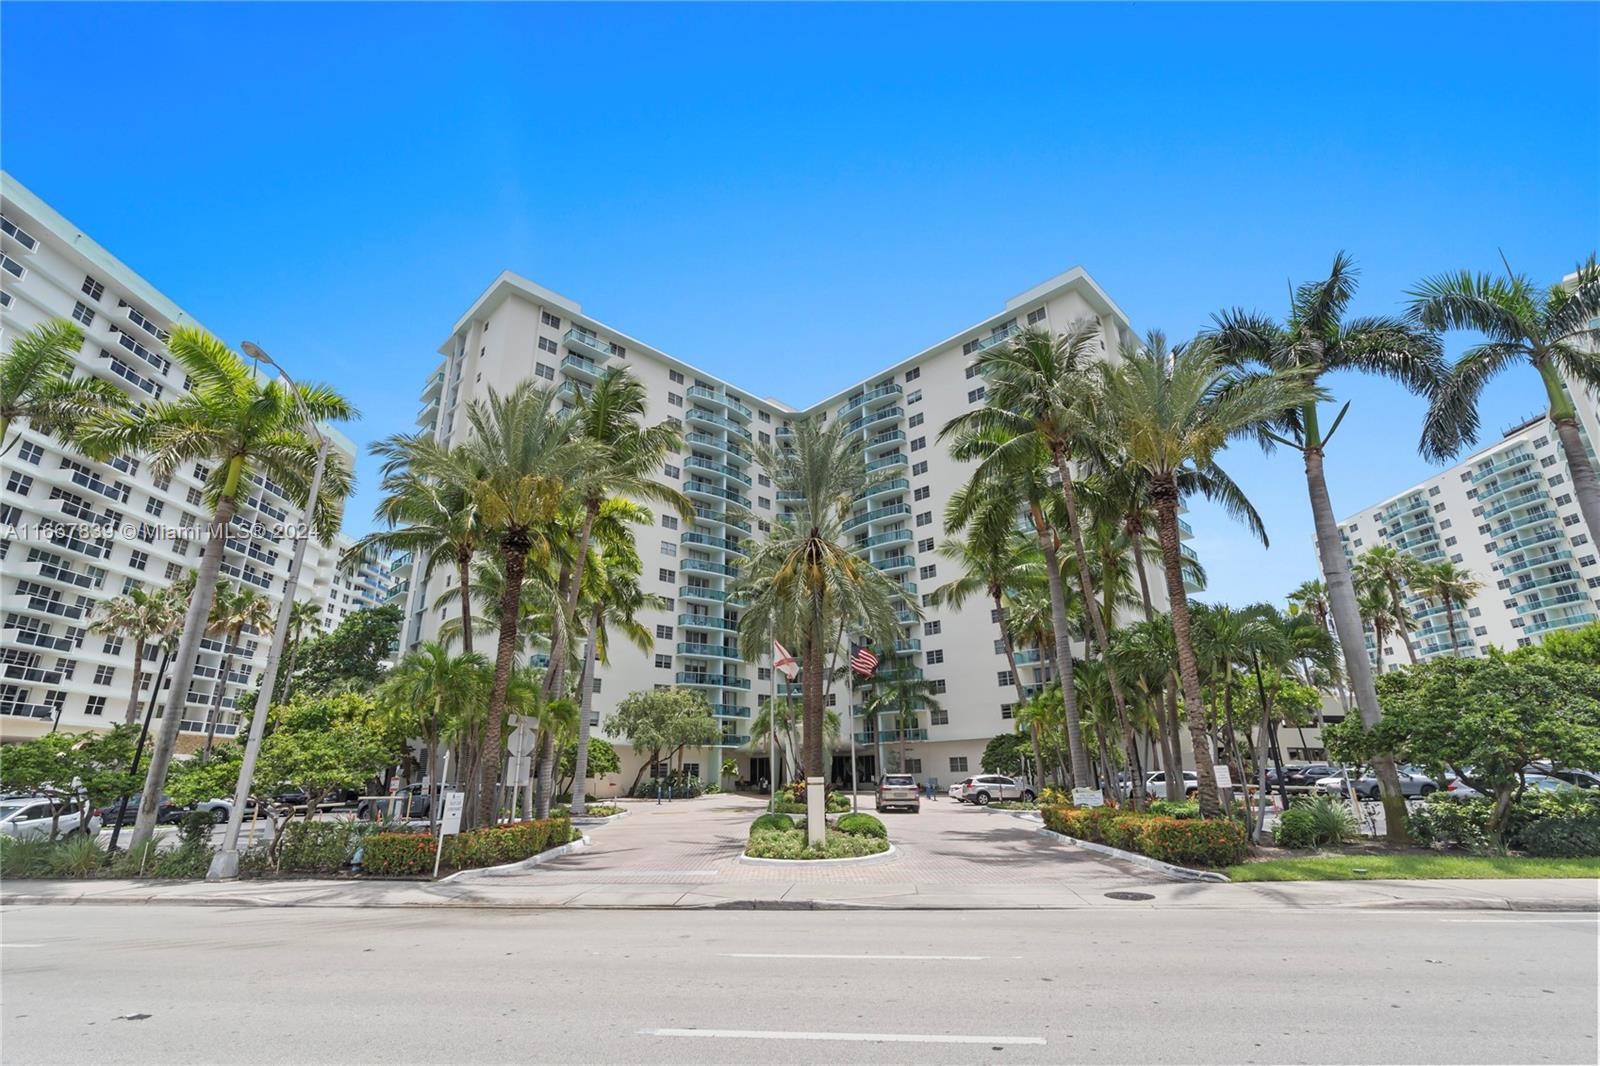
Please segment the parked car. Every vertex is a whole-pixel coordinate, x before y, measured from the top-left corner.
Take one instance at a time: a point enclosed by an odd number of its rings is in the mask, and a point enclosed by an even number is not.
[[[970,778],[962,783],[962,792],[958,796],[953,788],[952,797],[964,802],[970,802],[983,807],[993,801],[1016,800],[1030,802],[1037,796],[1030,785],[1007,776],[995,774],[988,774]]]
[[[1438,791],[1438,784],[1426,775],[1410,769],[1397,769],[1402,795],[1409,798],[1427,796]],[[1370,769],[1358,775],[1350,774],[1356,797],[1362,800],[1376,800],[1380,798],[1379,782]],[[1314,787],[1318,790],[1339,795],[1345,795],[1345,777],[1339,773],[1316,780]]]
[[[162,795],[158,809],[157,824],[169,824],[178,822],[186,811],[173,802],[169,796]],[[117,816],[120,804],[117,799],[94,811],[109,827],[117,824]],[[135,794],[128,797],[127,804],[120,824],[127,825],[135,823],[142,796]]]
[[[1145,789],[1147,795],[1156,798],[1164,798],[1166,794],[1167,776],[1165,771],[1152,771],[1146,774]],[[1184,792],[1185,798],[1192,798],[1198,793],[1198,777],[1194,771],[1183,771]]]
[[[1568,768],[1551,768],[1548,763],[1533,765],[1543,775],[1559,779],[1584,789],[1600,789],[1600,774],[1585,770]]]
[[[920,792],[914,776],[909,774],[885,774],[880,778],[876,793],[876,810],[880,812],[896,807],[916,812],[920,811]]]
[[[188,811],[199,811],[209,813],[216,824],[222,824],[227,821],[232,811],[233,803],[232,798],[217,798],[209,800],[199,801],[189,806]],[[247,804],[246,811],[247,818],[252,812],[252,806]]]
[[[70,799],[53,799],[46,797],[9,797],[0,801],[0,834],[16,838],[49,837],[53,823],[59,836],[64,836],[86,831],[91,836],[98,834],[103,825],[95,812],[90,812],[86,825],[82,824],[82,813],[78,802]]]
[[[381,802],[377,804],[377,815],[384,817],[428,818],[431,804],[431,787],[420,783],[406,786],[397,792],[395,802]],[[360,800],[356,807],[357,818],[365,819],[373,816],[371,800]],[[403,803],[399,797],[404,797]]]
[[[1340,768],[1330,763],[1323,762],[1285,768],[1284,783],[1287,787],[1309,788],[1314,786],[1318,780],[1324,777],[1337,775]]]
[[[951,785],[948,790],[948,794],[951,799],[961,802],[965,799],[966,791],[972,784],[974,779],[970,777],[962,780]]]

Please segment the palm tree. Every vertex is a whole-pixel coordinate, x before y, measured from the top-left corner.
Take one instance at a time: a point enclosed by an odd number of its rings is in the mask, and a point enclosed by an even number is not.
[[[140,588],[133,588],[127,594],[99,603],[94,621],[88,627],[90,632],[131,639],[133,643],[133,673],[129,703],[125,713],[125,723],[131,726],[138,722],[143,676],[144,654],[147,646],[165,637],[174,628],[175,602],[166,590],[150,592]]]
[[[287,635],[287,650],[280,682],[282,690],[282,702],[286,704],[292,700],[294,674],[300,649],[308,634],[321,627],[322,613],[314,601],[297,600],[290,609],[290,617]]]
[[[1287,596],[1290,614],[1307,614],[1326,629],[1331,627],[1331,613],[1328,601],[1326,584],[1320,580],[1309,580],[1303,582]]]
[[[487,686],[488,663],[482,656],[475,653],[452,655],[446,646],[437,642],[426,642],[402,658],[386,676],[379,690],[379,701],[417,733],[426,748],[427,772],[437,784],[443,784],[439,770],[439,748],[441,740],[482,702]],[[430,826],[435,825],[438,803],[429,803]]]
[[[1591,538],[1600,542],[1600,483],[1582,437],[1572,394],[1564,378],[1592,390],[1600,387],[1600,266],[1592,254],[1569,284],[1555,285],[1544,291],[1506,265],[1506,276],[1474,275],[1466,271],[1425,279],[1411,294],[1410,319],[1428,329],[1467,329],[1483,333],[1485,341],[1467,351],[1452,369],[1445,384],[1434,396],[1424,424],[1422,451],[1429,459],[1448,459],[1476,440],[1478,429],[1477,403],[1485,386],[1503,368],[1526,362],[1540,375],[1549,403],[1548,413],[1567,460],[1572,485]]]
[[[505,582],[498,608],[498,636],[494,678],[489,697],[478,787],[478,817],[492,820],[497,809],[495,789],[508,689],[518,650],[523,582],[529,555],[537,546],[547,550],[551,528],[585,470],[598,458],[595,447],[574,437],[574,419],[557,411],[553,395],[525,381],[507,395],[490,390],[484,400],[473,401],[466,411],[470,434],[462,448],[466,463],[477,473],[470,490],[481,522],[502,556]]]
[[[321,422],[349,420],[357,415],[353,406],[329,386],[305,383],[292,390],[275,379],[264,379],[220,341],[195,326],[174,329],[166,347],[174,362],[187,373],[192,390],[175,400],[154,402],[132,412],[97,415],[83,428],[80,445],[97,458],[144,452],[157,474],[170,474],[183,464],[198,462],[209,466],[204,496],[212,510],[196,582],[175,657],[171,690],[153,748],[130,848],[138,849],[151,838],[162,791],[222,565],[229,526],[255,473],[274,481],[306,515],[320,538],[329,540],[337,530],[342,505],[353,484],[348,466],[340,454],[328,454],[318,501],[307,499],[319,448],[306,434],[305,416]]]
[[[208,713],[204,753],[209,754],[212,749],[224,690],[232,667],[234,651],[244,629],[262,632],[272,626],[276,616],[271,604],[257,589],[222,582],[216,590],[209,619],[210,630],[220,635],[224,644],[223,660],[214,687],[212,704]]]
[[[848,547],[843,525],[855,497],[868,483],[859,437],[852,436],[841,421],[821,424],[807,418],[795,422],[789,448],[758,447],[758,460],[784,498],[796,501],[794,513],[775,518],[769,538],[753,546],[734,593],[748,602],[738,622],[742,656],[752,661],[768,652],[775,634],[793,634],[799,638],[802,671],[803,737],[802,765],[805,775],[816,778],[824,773],[825,656],[838,645],[838,626],[870,635],[883,644],[891,644],[900,631],[894,613],[902,606],[920,618],[920,607],[907,600],[900,586]]]
[[[934,684],[917,673],[898,668],[889,679],[876,684],[866,703],[876,732],[882,714],[891,714],[897,735],[899,760],[899,772],[906,772],[908,737],[910,731],[918,727],[918,712],[924,710],[935,712],[943,709],[937,698]]]
[[[1412,323],[1385,317],[1343,318],[1356,289],[1356,268],[1343,251],[1335,257],[1328,278],[1295,288],[1288,320],[1281,325],[1264,316],[1237,309],[1217,314],[1211,336],[1219,351],[1238,362],[1302,374],[1310,384],[1319,385],[1325,375],[1346,369],[1386,375],[1418,395],[1432,396],[1445,376],[1438,337]],[[1324,432],[1320,406],[1326,395],[1317,391],[1280,419],[1262,444],[1282,443],[1301,452],[1316,532],[1318,551],[1336,632],[1364,729],[1374,728],[1381,717],[1371,665],[1363,653],[1360,611],[1323,471],[1326,449],[1349,407],[1347,402]],[[1392,757],[1379,754],[1373,763],[1383,791],[1389,840],[1398,844],[1406,840],[1404,806]]]
[[[1048,455],[1058,480],[1065,511],[1064,528],[1076,559],[1079,582],[1086,603],[1098,600],[1079,515],[1071,463],[1089,449],[1095,424],[1085,416],[1085,398],[1093,391],[1091,370],[1105,348],[1098,325],[1085,319],[1055,337],[1043,330],[1026,329],[1010,342],[981,353],[973,365],[988,383],[985,406],[957,416],[941,430],[941,437],[952,431],[999,431],[1022,441],[1032,439]],[[1121,686],[1113,663],[1106,659],[1108,684],[1131,758],[1137,757]],[[1106,623],[1098,611],[1090,610],[1091,631],[1103,655],[1110,647]],[[1134,807],[1143,807],[1143,776],[1133,773]]]
[[[1416,650],[1410,634],[1410,619],[1404,603],[1406,593],[1421,577],[1423,566],[1415,556],[1387,545],[1376,545],[1355,558],[1353,579],[1357,586],[1375,585],[1384,589],[1391,598],[1391,613],[1398,626],[1396,631],[1401,636],[1411,664],[1417,664]]]
[[[1384,645],[1389,636],[1406,624],[1406,619],[1397,613],[1396,605],[1388,590],[1380,583],[1362,583],[1357,585],[1358,605],[1362,618],[1373,630],[1375,645],[1372,666],[1379,675],[1383,672],[1384,658]]]
[[[1123,443],[1127,463],[1140,470],[1149,482],[1149,495],[1155,506],[1184,704],[1193,749],[1201,812],[1209,817],[1220,813],[1201,697],[1199,667],[1191,629],[1177,512],[1184,493],[1200,492],[1242,520],[1266,543],[1265,533],[1247,498],[1214,460],[1228,440],[1253,435],[1311,390],[1293,373],[1243,374],[1228,370],[1208,343],[1198,342],[1167,349],[1163,335],[1152,333],[1143,346],[1131,341],[1123,346],[1120,366],[1103,370],[1098,417],[1106,435]]]
[[[1460,657],[1461,647],[1457,637],[1456,610],[1466,607],[1483,588],[1485,584],[1474,577],[1470,570],[1448,560],[1444,560],[1423,569],[1419,581],[1420,589],[1429,600],[1438,602],[1444,607],[1452,654]]]
[[[34,431],[71,442],[77,430],[89,417],[126,407],[127,396],[116,386],[97,377],[73,378],[74,354],[83,346],[82,332],[68,320],[58,318],[43,322],[15,338],[0,365],[0,456],[6,455],[21,438],[20,433],[5,440],[14,423],[26,422]]]

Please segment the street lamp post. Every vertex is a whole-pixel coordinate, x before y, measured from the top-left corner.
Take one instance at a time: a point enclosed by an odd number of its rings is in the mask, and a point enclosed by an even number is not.
[[[308,429],[320,443],[305,510],[307,527],[296,543],[284,589],[282,601],[266,665],[265,675],[254,713],[222,847],[213,858],[206,877],[208,881],[229,880],[238,876],[240,858],[238,842],[254,773],[275,688],[280,660],[285,646],[299,578],[321,487],[330,443],[306,409],[297,386],[289,375],[257,346],[244,341],[242,347],[248,355],[274,368],[289,385]]]

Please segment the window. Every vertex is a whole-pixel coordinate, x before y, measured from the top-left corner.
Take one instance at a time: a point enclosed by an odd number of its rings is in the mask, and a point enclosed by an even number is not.
[[[1027,322],[1029,326],[1036,325],[1044,320],[1046,316],[1046,312],[1044,308],[1040,308],[1029,312],[1027,318]]]
[[[1568,494],[1563,494],[1555,497],[1555,503],[1559,506],[1569,504],[1573,498]]]
[[[169,562],[165,567],[164,576],[165,580],[170,581],[175,581],[182,575],[182,569],[178,564]]]
[[[1588,543],[1589,539],[1587,534],[1576,534],[1569,539],[1573,547],[1584,545]]]
[[[129,561],[129,565],[132,569],[143,571],[146,567],[148,560],[148,554],[142,551],[135,550],[130,553]]]
[[[926,661],[928,665],[935,665],[942,664],[944,660],[943,649],[937,649],[926,652]]]
[[[912,465],[912,472],[914,476],[918,476],[925,475],[928,470],[928,461],[920,461]]]
[[[771,436],[765,431],[759,431],[758,435],[760,443],[765,446],[770,446],[771,442]]]
[[[929,681],[929,691],[933,694],[937,695],[946,693],[947,689],[947,684],[945,680],[941,679],[933,679]],[[944,712],[932,712],[934,716],[934,724],[945,724],[948,718],[940,720],[939,715]]]
[[[766,474],[757,474],[757,484],[763,487],[771,487],[771,480]]]
[[[678,466],[671,464],[664,465],[664,475],[675,479],[680,478],[681,472]]]
[[[924,621],[923,628],[924,636],[928,636],[939,635],[941,631],[941,620]]]
[[[86,327],[92,325],[95,317],[95,311],[80,301],[77,301],[71,316]]]
[[[925,417],[923,413],[918,413],[911,416],[908,421],[909,428],[917,428],[923,424]]]
[[[1428,496],[1433,497],[1438,496],[1441,490],[1438,486],[1433,486],[1428,489]]]
[[[1590,555],[1579,557],[1578,562],[1580,567],[1585,567],[1594,565],[1596,561],[1596,556]]]
[[[147,501],[146,508],[146,513],[154,517],[159,517],[162,513],[164,509],[164,503],[158,498],[152,497]]]
[[[672,557],[676,557],[678,552],[678,548],[676,544],[668,541],[662,541],[660,544],[660,552],[663,556]]]
[[[771,415],[765,411],[757,411],[758,417],[761,422],[771,424]]]
[[[969,380],[974,377],[979,373],[978,369],[975,364],[969,365],[965,368],[965,377]]]
[[[668,392],[668,401],[669,405],[679,407],[684,407],[683,395],[676,393]]]
[[[1457,538],[1452,536],[1446,538],[1444,543],[1446,547],[1454,546],[1457,542]]]
[[[949,768],[951,772],[958,773],[966,773],[968,770],[968,758],[965,756],[953,756],[949,758]]]
[[[926,447],[926,437],[919,437],[911,440],[910,445],[910,450],[914,452],[922,450]]]
[[[674,570],[662,568],[658,570],[658,576],[660,581],[670,584],[675,584],[677,575]]]
[[[535,371],[536,377],[545,380],[553,380],[555,376],[555,371],[553,367],[541,362],[536,362]]]
[[[97,303],[101,298],[104,292],[104,285],[100,282],[91,276],[86,275],[81,287],[81,291]]]
[[[91,696],[87,698],[85,706],[85,714],[93,716],[102,716],[106,705],[106,696]]]
[[[38,466],[44,454],[42,447],[30,441],[23,443],[19,449],[18,455],[19,459]]]
[[[907,406],[915,405],[921,402],[922,398],[922,391],[919,389],[907,394],[905,401]]]
[[[917,542],[917,552],[930,552],[934,549],[935,543],[933,538],[925,538]]]
[[[661,517],[661,527],[671,530],[675,530],[679,528],[679,519],[673,515],[663,514]]]
[[[120,655],[123,648],[123,639],[119,636],[109,636],[103,642],[102,653],[109,655]]]
[[[1556,455],[1544,456],[1540,461],[1541,468],[1547,468],[1554,465],[1557,461]]]
[[[1009,703],[1001,704],[1001,718],[1004,720],[1011,720],[1014,716],[1013,709],[1014,705]]]
[[[669,380],[675,384],[683,384],[685,380],[684,375],[680,372],[676,370],[669,370]]]
[[[186,500],[190,505],[199,506],[203,500],[203,493],[198,488],[189,488],[186,494]]]
[[[921,369],[919,366],[918,368],[913,368],[905,372],[904,379],[907,383],[916,380],[920,377]]]
[[[1565,479],[1563,474],[1556,473],[1549,476],[1547,480],[1549,486],[1554,487],[1563,484]]]
[[[1468,613],[1469,617],[1475,618],[1481,616],[1481,608],[1477,607],[1470,607]]]
[[[968,392],[967,397],[969,403],[974,403],[983,400],[985,395],[985,388],[981,386]]]
[[[663,669],[671,669],[673,665],[673,660],[671,655],[663,654],[656,654],[654,657],[654,664],[656,668]]]
[[[1474,636],[1483,636],[1487,635],[1488,631],[1487,627],[1482,626],[1474,627]]]
[[[93,680],[93,684],[97,686],[107,686],[113,683],[115,675],[115,668],[108,665],[101,665],[96,668]]]
[[[997,672],[997,682],[999,687],[1012,687],[1015,683],[1015,677],[1011,670],[1008,669]]]
[[[920,758],[912,758],[908,757],[905,761],[905,772],[913,774],[920,774],[922,771],[922,762]]]
[[[1562,521],[1563,525],[1568,526],[1574,525],[1581,521],[1581,515],[1577,514],[1573,514],[1563,517]]]
[[[764,509],[771,509],[771,500],[767,497],[761,496],[757,498],[758,506]]]
[[[6,484],[6,491],[19,496],[27,496],[33,483],[33,478],[14,470],[9,477]]]
[[[545,325],[554,329],[559,329],[561,326],[561,319],[547,311],[541,311],[541,322]]]
[[[920,486],[914,490],[914,500],[919,502],[928,498],[931,493],[931,489],[927,486]]]
[[[919,567],[919,580],[927,580],[935,578],[937,574],[936,564],[930,564]]]
[[[948,711],[941,709],[930,711],[930,725],[948,725]],[[943,682],[937,682],[941,687],[937,690],[943,692]]]
[[[555,341],[542,336],[538,338],[537,345],[538,349],[545,352],[554,353],[558,352],[559,348]]]
[[[932,523],[932,512],[923,512],[916,515],[915,524],[919,527],[925,526]]]

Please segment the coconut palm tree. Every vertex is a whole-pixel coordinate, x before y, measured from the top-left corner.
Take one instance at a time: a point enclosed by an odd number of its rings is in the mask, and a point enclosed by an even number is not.
[[[166,347],[174,362],[188,375],[190,391],[170,401],[156,401],[130,412],[96,414],[82,429],[78,443],[96,459],[142,452],[157,474],[170,474],[184,464],[199,463],[208,467],[204,496],[211,512],[205,544],[174,661],[171,690],[154,743],[130,848],[138,849],[153,836],[159,802],[221,570],[229,526],[255,474],[271,479],[308,518],[319,539],[330,540],[337,531],[344,500],[353,486],[348,464],[336,451],[328,454],[318,501],[308,500],[319,445],[307,435],[305,416],[323,422],[348,420],[357,416],[353,406],[329,386],[303,383],[292,389],[276,379],[265,379],[220,341],[196,327],[179,327],[173,331]]]
[[[1462,272],[1424,279],[1411,294],[1410,320],[1433,330],[1466,329],[1483,333],[1485,340],[1467,351],[1454,365],[1443,387],[1435,393],[1424,425],[1422,451],[1428,459],[1448,459],[1476,440],[1479,423],[1477,404],[1484,388],[1497,373],[1513,365],[1528,364],[1540,375],[1549,403],[1548,414],[1567,460],[1573,491],[1592,539],[1600,542],[1600,483],[1582,437],[1569,381],[1592,390],[1600,387],[1600,266],[1592,254],[1570,281],[1543,290],[1507,265],[1504,277]]]
[[[802,766],[807,777],[824,773],[825,657],[839,646],[839,629],[867,634],[881,644],[891,645],[900,632],[895,611],[905,609],[920,618],[920,608],[906,597],[900,586],[851,549],[843,526],[855,499],[868,483],[859,440],[839,421],[824,424],[806,418],[795,422],[789,448],[757,447],[758,460],[784,498],[796,501],[794,513],[775,518],[769,537],[753,546],[734,594],[747,602],[739,623],[740,651],[749,662],[767,653],[775,633],[797,636],[802,670],[803,738]]]
[[[14,426],[25,422],[36,432],[71,443],[79,427],[92,416],[127,407],[127,396],[116,386],[97,377],[73,378],[74,356],[83,345],[83,334],[72,322],[58,318],[43,322],[16,336],[0,364],[0,456],[6,455],[21,438],[19,433],[6,438]]]
[[[174,627],[175,601],[166,590],[150,591],[134,587],[128,593],[99,603],[95,617],[88,627],[92,633],[130,639],[133,643],[133,672],[129,703],[125,713],[125,723],[131,726],[138,722],[146,647],[165,637]]]
[[[1280,324],[1265,316],[1237,309],[1217,314],[1209,335],[1220,353],[1240,363],[1302,374],[1310,384],[1319,385],[1325,375],[1347,369],[1388,376],[1415,394],[1431,397],[1446,377],[1438,337],[1414,323],[1386,317],[1344,318],[1356,290],[1357,271],[1352,260],[1340,251],[1326,278],[1294,289],[1288,320]],[[1264,448],[1276,442],[1301,452],[1315,527],[1318,551],[1335,628],[1363,727],[1373,729],[1381,718],[1371,663],[1362,652],[1361,616],[1323,470],[1326,449],[1349,407],[1347,402],[1324,430],[1321,406],[1328,396],[1319,390],[1283,416],[1262,440]],[[1384,797],[1389,840],[1398,843],[1406,840],[1404,806],[1392,757],[1380,754],[1373,761]]]
[[[493,819],[496,809],[496,777],[499,766],[507,693],[518,652],[523,582],[530,553],[539,548],[548,552],[551,530],[561,511],[571,503],[585,471],[600,458],[593,444],[576,438],[574,416],[558,412],[553,395],[526,381],[505,395],[490,389],[484,399],[470,403],[466,413],[470,434],[462,446],[463,460],[477,475],[471,483],[471,497],[487,535],[502,557],[505,580],[498,609],[498,634],[493,685],[490,691],[477,787],[479,820]]]
[[[923,710],[934,712],[944,709],[937,699],[935,684],[921,676],[921,671],[911,672],[899,669],[887,680],[875,684],[871,694],[865,702],[875,731],[882,715],[889,714],[897,734],[900,773],[905,771],[907,760],[908,732],[918,727],[918,713]]]
[[[220,717],[222,696],[232,667],[235,649],[245,628],[262,633],[273,625],[276,616],[271,603],[257,589],[223,582],[216,591],[209,620],[210,630],[222,638],[224,650],[221,666],[214,686],[212,703],[208,713],[204,753],[209,754],[212,749],[217,722]]]
[[[1429,600],[1440,603],[1445,611],[1452,654],[1459,657],[1463,647],[1457,637],[1456,611],[1466,607],[1483,588],[1485,584],[1474,577],[1470,570],[1448,560],[1443,560],[1423,569],[1418,580],[1418,587]]]
[[[1401,636],[1411,664],[1417,664],[1416,650],[1410,634],[1410,618],[1405,606],[1405,596],[1421,578],[1424,566],[1415,556],[1387,545],[1377,545],[1365,551],[1354,560],[1353,579],[1358,587],[1364,584],[1382,587],[1390,596],[1392,607],[1391,614],[1400,627],[1395,631]]]
[[[1208,817],[1220,814],[1201,698],[1199,667],[1191,629],[1177,511],[1184,493],[1199,492],[1246,522],[1266,543],[1265,533],[1248,500],[1214,459],[1229,440],[1254,435],[1312,390],[1294,373],[1241,374],[1226,367],[1208,343],[1199,342],[1167,348],[1163,335],[1152,332],[1143,345],[1130,340],[1122,349],[1120,366],[1103,370],[1096,417],[1107,435],[1123,442],[1127,462],[1148,478],[1150,497],[1155,506],[1184,704],[1194,755],[1201,812]]]
[[[288,704],[292,698],[294,674],[300,649],[309,634],[317,630],[322,623],[322,613],[314,601],[297,600],[290,609],[290,617],[287,635],[287,647],[280,680],[282,695],[281,702]]]
[[[1328,602],[1326,584],[1320,580],[1309,580],[1302,583],[1287,596],[1290,614],[1306,614],[1326,629],[1331,627],[1331,613]]]
[[[447,646],[438,642],[424,642],[415,650],[406,654],[386,676],[379,690],[379,702],[417,733],[426,748],[426,770],[436,783],[442,784],[439,768],[439,750],[441,741],[484,700],[488,685],[489,669],[487,660],[475,653],[451,654]],[[429,804],[430,827],[435,824],[438,804]]]
[[[1372,628],[1375,645],[1373,657],[1373,667],[1378,674],[1383,673],[1384,657],[1384,646],[1388,638],[1407,623],[1408,619],[1397,613],[1397,607],[1387,588],[1379,582],[1370,582],[1357,584],[1358,604],[1364,622]]]

